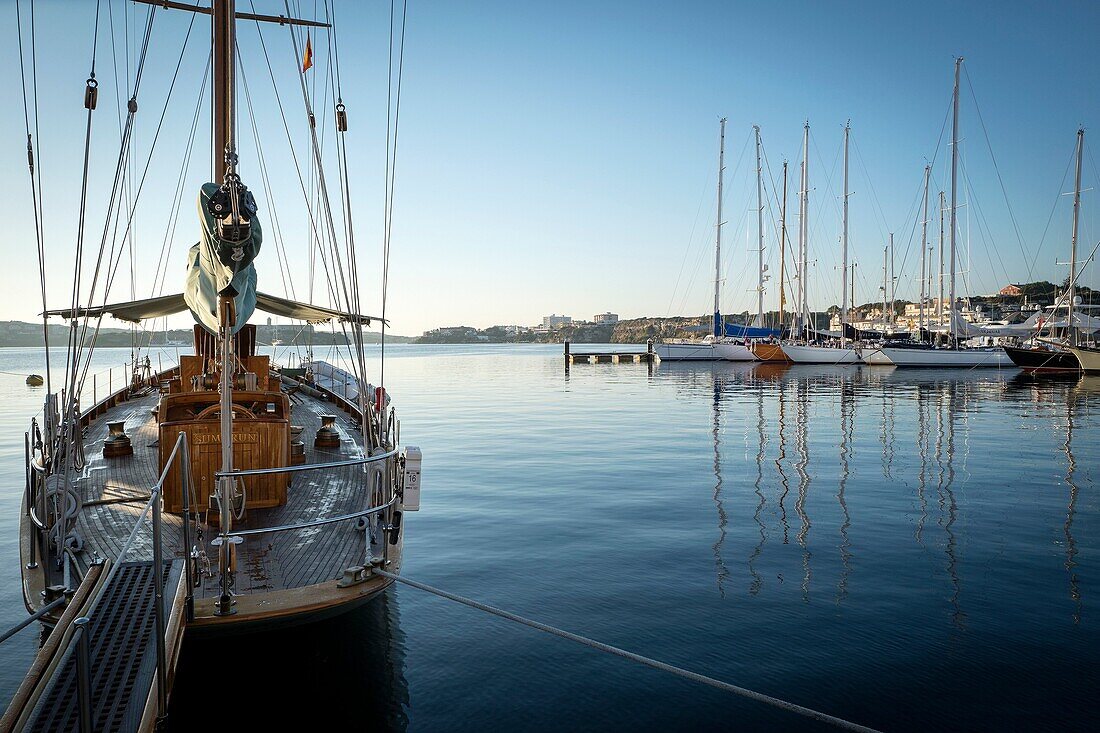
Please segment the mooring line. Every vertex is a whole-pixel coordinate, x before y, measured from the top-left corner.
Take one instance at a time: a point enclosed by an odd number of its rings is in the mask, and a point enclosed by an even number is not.
[[[650,658],[579,635],[461,596],[379,569],[372,569],[373,573],[441,597],[544,632],[626,659],[700,683],[847,730],[863,733],[882,733],[876,729],[865,726],[777,698]]]

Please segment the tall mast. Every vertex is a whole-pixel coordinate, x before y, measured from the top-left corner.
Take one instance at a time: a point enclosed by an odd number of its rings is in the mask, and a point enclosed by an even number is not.
[[[955,322],[954,310],[956,294],[956,226],[958,150],[959,102],[960,78],[960,73],[963,57],[956,58],[955,68],[953,98],[952,158],[951,186],[950,225],[949,235],[950,239],[950,253],[949,270],[950,274],[949,293],[949,327],[952,333],[952,345],[956,347],[957,341],[953,332]]]
[[[883,284],[882,288],[883,292],[882,311],[883,331],[884,335],[887,331],[887,318],[888,268],[888,248],[884,247],[883,278]]]
[[[855,271],[858,263],[853,262],[850,266],[851,271],[850,288],[850,302],[852,310],[854,311],[856,307],[855,290]]]
[[[726,120],[723,116],[720,120],[720,148],[718,172],[717,201],[716,249],[715,260],[715,276],[713,322],[713,334],[716,339],[723,335],[720,310],[721,249],[721,231],[723,223],[722,215],[724,167],[724,135]]]
[[[1067,321],[1069,341],[1072,346],[1077,346],[1077,330],[1074,325],[1074,309],[1077,251],[1078,225],[1080,205],[1081,172],[1084,135],[1084,130],[1080,128],[1077,132],[1077,146],[1075,184],[1074,203],[1072,229],[1068,300],[1068,317]]]
[[[806,318],[808,314],[808,259],[807,255],[808,247],[808,147],[809,127],[808,120],[804,124],[804,132],[800,216],[800,282],[799,323],[804,336],[807,327]]]
[[[213,0],[211,11],[212,23],[213,88],[212,109],[212,180],[217,183],[228,183],[230,174],[236,174],[234,114],[235,74],[234,52],[235,48],[235,13],[234,0]],[[220,406],[221,470],[226,475],[233,470],[233,429],[232,390],[235,379],[233,347],[233,329],[236,320],[232,297],[219,294],[218,302],[221,331]],[[225,476],[218,483],[221,542],[221,591],[216,608],[216,615],[229,615],[233,613],[230,589],[231,556],[232,548],[228,537],[233,517],[232,507],[235,485],[233,477]],[[232,215],[238,214],[234,202]]]
[[[930,165],[926,165],[924,181],[923,211],[922,224],[921,257],[921,288],[919,304],[918,333],[924,332],[925,324],[926,273],[927,249],[928,200],[930,173]]]
[[[842,298],[840,317],[841,329],[841,346],[846,345],[846,330],[848,306],[848,290],[847,286],[848,268],[847,264],[848,248],[848,154],[850,126],[850,122],[845,125],[844,136],[843,192],[842,197]]]
[[[757,321],[758,325],[763,326],[764,261],[763,201],[762,194],[762,177],[760,127],[754,125],[755,137],[757,169],[758,217],[758,283],[757,292],[758,298]]]
[[[894,323],[896,316],[896,285],[894,249],[894,232],[889,232],[889,263],[890,271],[889,275],[890,297],[890,314],[891,324]]]
[[[943,322],[944,286],[944,269],[945,261],[944,257],[945,235],[945,226],[944,217],[946,206],[945,195],[942,189],[939,193],[939,214],[940,212],[939,242],[938,296],[937,309],[937,321],[941,326]]]
[[[233,52],[235,45],[235,0],[213,0],[211,11],[213,52],[212,141],[212,181],[220,183],[226,174],[227,152],[233,152],[235,144],[235,56]]]
[[[783,192],[780,223],[780,261],[779,284],[779,329],[781,335],[784,322],[785,290],[785,267],[786,221],[788,178],[788,163],[784,160],[783,167]]]

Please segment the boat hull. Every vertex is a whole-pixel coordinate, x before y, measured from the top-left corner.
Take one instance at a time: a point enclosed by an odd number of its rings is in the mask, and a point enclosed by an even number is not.
[[[1070,347],[1070,351],[1075,355],[1079,362],[1082,371],[1090,373],[1100,373],[1100,349],[1096,349],[1080,347]]]
[[[1015,366],[1002,348],[990,349],[910,349],[884,346],[877,349],[897,367],[946,368],[1005,368]]]
[[[862,363],[862,359],[857,349],[846,347],[830,347],[810,345],[802,345],[783,343],[782,350],[791,362],[796,363],[827,364],[855,364]]]
[[[1004,347],[1005,351],[1015,364],[1026,371],[1037,372],[1081,372],[1081,364],[1077,356],[1071,352],[1032,348]]]
[[[723,342],[716,344],[717,353],[722,360],[731,361],[749,362],[756,361],[757,358],[749,347],[742,343]]]
[[[894,362],[878,347],[871,349],[865,349],[863,352],[863,359],[864,363],[874,366],[895,366]]]
[[[790,363],[790,359],[785,353],[779,343],[761,342],[756,342],[751,345],[751,350],[756,359],[765,362]]]
[[[693,343],[684,343],[660,343],[654,345],[654,352],[661,361],[713,361],[720,360],[714,344],[701,342]]]
[[[752,351],[745,344],[730,342],[672,342],[666,343],[654,344],[654,351],[661,361],[757,361]]]

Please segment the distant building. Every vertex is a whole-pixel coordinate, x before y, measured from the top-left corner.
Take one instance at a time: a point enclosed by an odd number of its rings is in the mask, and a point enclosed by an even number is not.
[[[552,315],[543,317],[542,326],[546,328],[556,328],[564,325],[568,325],[572,324],[572,317],[563,315],[550,314]]]
[[[608,312],[595,315],[593,318],[593,322],[598,325],[607,324],[613,324],[618,322],[619,318],[618,314]]]
[[[1019,285],[1013,284],[1009,284],[1001,289],[998,294],[1004,296],[1018,296],[1022,295],[1022,291]]]

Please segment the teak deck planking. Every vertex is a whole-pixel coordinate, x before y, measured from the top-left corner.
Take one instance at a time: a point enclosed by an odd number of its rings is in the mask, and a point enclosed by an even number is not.
[[[153,412],[161,396],[154,392],[116,405],[89,425],[84,441],[87,463],[77,483],[85,503],[76,527],[85,544],[84,563],[91,562],[91,553],[116,558],[159,476],[158,428]],[[240,595],[296,588],[338,579],[344,568],[365,564],[367,549],[364,532],[351,520],[300,530],[249,536],[238,546],[235,592]],[[285,506],[253,509],[246,506],[244,519],[233,523],[234,530],[299,523],[360,510],[369,506],[364,467],[351,467],[293,474]],[[358,431],[348,416],[322,400],[298,392],[292,398],[292,424],[304,426],[301,438],[305,444],[307,464],[362,457]],[[108,422],[123,421],[133,446],[133,456],[104,459],[102,452]],[[206,549],[213,577],[205,578],[195,593],[196,599],[216,597],[220,591],[217,573],[218,553],[209,543],[218,533],[217,527],[205,523],[201,545]],[[338,414],[337,424],[342,436],[340,449],[314,449],[313,438],[321,423],[321,414]],[[165,557],[182,557],[182,515],[164,512]],[[126,559],[136,560],[152,558],[152,538],[147,519]],[[127,503],[90,503],[132,497]]]

